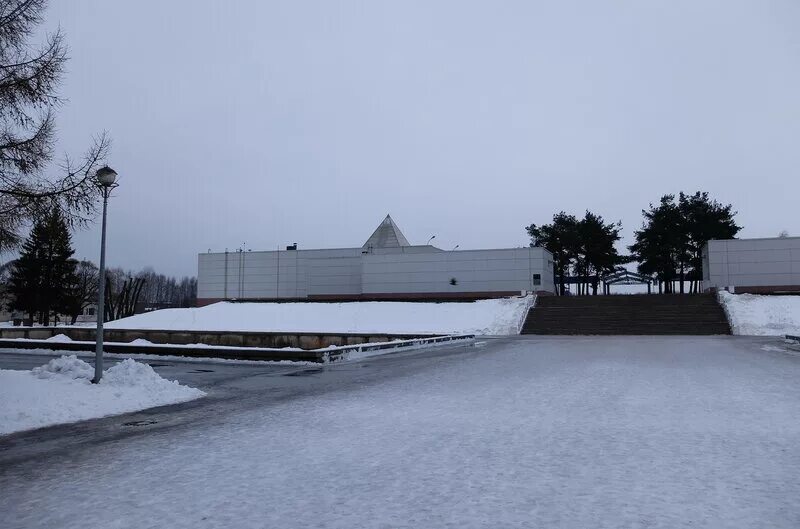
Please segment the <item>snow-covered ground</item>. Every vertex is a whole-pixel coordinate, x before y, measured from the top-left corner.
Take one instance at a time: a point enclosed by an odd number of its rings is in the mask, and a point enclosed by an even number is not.
[[[221,302],[200,308],[164,309],[106,323],[106,328],[129,329],[160,329],[221,331],[383,333],[470,333],[484,335],[500,335],[517,334],[528,307],[532,300],[530,296],[469,302],[423,303],[401,302],[299,303],[237,303]]]
[[[196,425],[164,430],[103,443],[44,462],[33,461],[0,471],[0,511],[7,529],[42,527],[299,528],[539,527],[544,528],[797,528],[800,524],[800,384],[800,357],[762,350],[753,340],[734,337],[527,337],[487,341],[483,349],[454,358],[433,360],[425,370],[293,400],[270,401]],[[393,363],[382,359],[360,372],[367,373]]]
[[[100,384],[90,384],[94,374],[94,367],[73,355],[54,359],[45,365],[29,371],[0,370],[0,435],[23,430],[140,410],[151,407],[187,401],[203,396],[205,392],[163,379],[149,365],[127,359],[106,370]]]
[[[746,294],[732,294],[721,290],[718,295],[721,302],[726,312],[734,334],[739,335],[800,335],[800,296],[770,296]]]

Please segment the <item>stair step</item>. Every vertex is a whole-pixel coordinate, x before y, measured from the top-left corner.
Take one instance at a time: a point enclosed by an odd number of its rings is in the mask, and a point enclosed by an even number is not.
[[[715,296],[703,294],[673,295],[626,295],[550,297],[539,297],[535,305],[529,312],[523,325],[521,334],[612,335],[642,335],[655,334],[690,335],[730,334],[730,328],[726,315]]]

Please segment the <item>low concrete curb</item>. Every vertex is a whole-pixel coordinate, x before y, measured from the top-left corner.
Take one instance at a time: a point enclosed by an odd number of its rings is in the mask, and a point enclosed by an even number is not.
[[[427,337],[381,343],[372,343],[310,350],[288,349],[275,349],[251,347],[232,347],[153,344],[137,344],[106,342],[104,346],[104,352],[119,354],[145,354],[173,356],[220,358],[233,360],[296,361],[325,363],[343,360],[353,353],[364,354],[384,352],[458,343],[473,343],[475,338],[473,334]],[[18,339],[0,339],[0,348],[21,349],[43,349],[57,351],[68,351],[93,352],[96,344],[90,341],[57,342],[42,340]]]

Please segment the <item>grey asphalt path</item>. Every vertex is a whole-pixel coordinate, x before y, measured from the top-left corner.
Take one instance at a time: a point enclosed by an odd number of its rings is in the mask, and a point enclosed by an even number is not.
[[[335,365],[277,373],[256,373],[208,382],[209,398],[194,403],[11,436],[17,440],[0,448],[0,527],[340,527],[632,527],[643,528],[708,527],[800,527],[797,505],[798,432],[800,356],[776,338],[700,337],[541,337],[486,338],[480,346],[420,350]]]
[[[162,377],[205,390],[207,396],[190,402],[153,408],[132,413],[26,431],[0,437],[0,472],[26,461],[60,457],[64,454],[88,449],[100,443],[121,442],[128,438],[158,433],[168,434],[170,430],[199,428],[224,421],[230,414],[260,407],[267,407],[293,398],[357,388],[428,369],[442,363],[454,362],[463,357],[479,354],[487,345],[496,346],[503,340],[491,340],[472,345],[451,345],[397,352],[351,361],[328,364],[245,364],[164,360],[137,360],[150,364]],[[30,369],[61,355],[28,354],[22,350],[0,350],[0,369]],[[106,367],[118,362],[119,358],[106,358]],[[93,364],[92,357],[82,356],[83,360]]]
[[[323,365],[249,364],[190,362],[160,360],[140,360],[148,363],[162,376],[207,391],[207,397],[184,403],[153,408],[133,413],[38,429],[0,437],[0,470],[32,459],[43,460],[79,450],[90,450],[92,446],[157,433],[168,434],[172,430],[199,428],[223,422],[231,414],[270,406],[291,399],[361,388],[395,378],[433,369],[443,364],[462,361],[473,356],[501,351],[511,344],[525,343],[534,351],[537,344],[572,343],[594,339],[590,337],[509,336],[505,337],[480,337],[475,346],[465,345],[445,346],[394,353],[353,361]],[[28,369],[45,363],[58,355],[32,354],[20,350],[0,352],[0,369]],[[793,354],[783,347],[782,340],[772,337],[725,337],[733,342],[751,349],[772,348],[777,355]],[[121,360],[114,358],[107,358],[107,366]],[[91,364],[91,357],[81,357]]]

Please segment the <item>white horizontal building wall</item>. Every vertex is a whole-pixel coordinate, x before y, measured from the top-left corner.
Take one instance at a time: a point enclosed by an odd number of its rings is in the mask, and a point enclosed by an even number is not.
[[[342,259],[354,259],[360,263],[361,249],[324,249],[320,250],[308,250],[211,253],[198,255],[198,299],[238,299],[249,298],[272,299],[302,299],[307,297],[314,286],[322,287],[337,280],[326,276],[340,276],[339,265]],[[361,286],[357,284],[349,293],[358,294]],[[329,263],[329,270],[318,264]],[[310,263],[314,263],[314,269],[310,270]]]
[[[734,288],[736,292],[752,292],[791,291],[800,290],[800,237],[782,238],[715,240],[709,241],[704,250],[704,275],[703,286],[705,290]]]
[[[517,293],[521,291],[553,291],[552,257],[543,248],[521,248],[519,249],[469,250],[416,255],[368,255],[363,258],[362,288],[364,295],[489,293],[494,292]],[[534,285],[534,274],[539,276],[540,285]]]
[[[383,248],[366,251],[361,248],[281,251],[210,253],[198,256],[198,299],[202,303],[224,299],[306,299],[353,298],[396,294],[410,296],[416,294],[467,294],[516,293],[522,291],[553,291],[552,256],[542,248],[455,251],[447,252],[431,246],[414,246],[397,248]],[[534,285],[533,274],[539,274],[541,284]],[[454,277],[456,285],[449,284]]]

